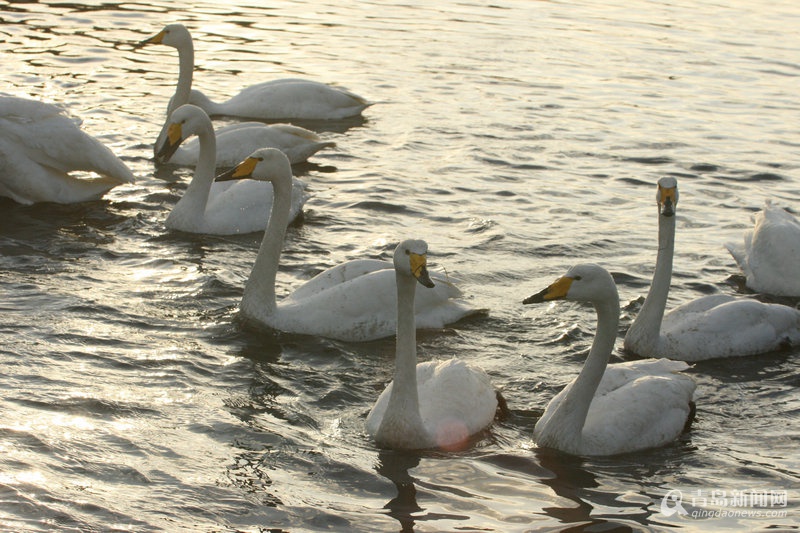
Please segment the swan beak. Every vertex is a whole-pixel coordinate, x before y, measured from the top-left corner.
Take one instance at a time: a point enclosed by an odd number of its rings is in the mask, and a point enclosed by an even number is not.
[[[141,46],[149,44],[161,44],[167,31],[163,30],[157,34],[151,37],[140,42],[139,45]]]
[[[658,197],[658,202],[660,214],[667,216],[674,216],[676,211],[677,199],[677,187],[663,187],[659,184]]]
[[[410,264],[412,273],[419,283],[428,288],[431,288],[435,286],[429,275],[427,268],[427,259],[425,254],[420,254],[410,253]]]
[[[215,179],[215,181],[229,181],[250,178],[256,166],[261,159],[254,157],[249,157],[235,167],[219,175]]]
[[[547,301],[566,298],[569,289],[574,279],[566,276],[560,278],[555,282],[541,291],[527,298],[522,302],[524,305],[536,303],[541,303]]]
[[[172,156],[180,145],[183,139],[182,134],[182,128],[180,123],[171,123],[167,130],[167,136],[163,144],[158,151],[157,155],[156,155],[158,162],[163,163],[168,161]]]

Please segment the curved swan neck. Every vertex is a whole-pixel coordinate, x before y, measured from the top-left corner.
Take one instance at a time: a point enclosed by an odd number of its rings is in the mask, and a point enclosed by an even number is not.
[[[638,315],[631,326],[629,335],[636,337],[639,343],[646,345],[648,350],[654,349],[660,336],[661,323],[664,315],[670,287],[673,262],[675,230],[675,216],[669,216],[659,215],[659,231],[658,238],[659,244],[654,274],[648,294]]]
[[[205,213],[211,189],[214,182],[216,162],[216,139],[210,120],[207,124],[203,124],[197,132],[199,143],[199,154],[194,176],[179,202],[201,219]]]
[[[580,453],[582,438],[582,432],[592,400],[606,368],[615,343],[619,321],[619,298],[615,297],[606,301],[594,304],[597,314],[597,331],[585,363],[578,377],[571,383],[570,388],[551,420],[564,442],[569,444],[573,449],[568,451],[575,453]]]
[[[275,283],[281,252],[290,214],[292,185],[292,178],[278,179],[272,181],[273,199],[269,220],[262,240],[256,260],[245,288],[241,310],[246,315],[255,316],[274,313],[277,308],[275,289]]]
[[[194,65],[194,56],[193,43],[190,39],[187,43],[183,43],[180,47],[177,48],[179,57],[179,75],[175,93],[168,105],[168,117],[176,109],[182,105],[189,103],[189,99],[192,86],[193,71]]]

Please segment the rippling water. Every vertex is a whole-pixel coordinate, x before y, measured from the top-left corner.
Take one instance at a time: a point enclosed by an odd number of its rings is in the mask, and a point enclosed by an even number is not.
[[[690,433],[666,448],[612,458],[574,458],[537,449],[530,436],[548,400],[579,371],[593,334],[592,311],[571,304],[523,309],[520,301],[577,262],[598,261],[616,274],[624,308],[622,336],[648,287],[656,251],[655,181],[664,174],[679,177],[681,194],[671,306],[708,293],[735,293],[742,279],[722,243],[738,239],[766,198],[796,212],[800,203],[799,9],[789,1],[571,3],[567,2],[285,2],[196,3],[183,9],[159,0],[147,3],[0,3],[1,91],[63,104],[129,164],[139,181],[114,190],[102,201],[70,206],[0,204],[0,389],[0,529],[12,531],[548,531],[789,529],[796,526],[800,498],[798,350],[695,365],[699,417]],[[238,304],[261,236],[212,237],[168,232],[162,223],[191,178],[190,170],[153,167],[152,147],[177,75],[177,55],[171,48],[132,46],[173,21],[185,22],[196,39],[196,86],[219,99],[250,83],[281,77],[303,77],[343,85],[375,102],[361,120],[309,125],[338,144],[296,169],[312,192],[303,221],[289,228],[278,283],[286,291],[326,267],[352,257],[388,257],[398,239],[425,237],[434,264],[458,276],[467,295],[491,314],[419,337],[421,359],[457,356],[484,367],[508,399],[511,415],[471,449],[457,453],[400,454],[378,451],[363,431],[364,417],[393,372],[393,340],[354,345],[311,338],[273,337],[241,328],[236,319]],[[785,494],[785,507],[738,508],[720,492],[769,491]],[[661,514],[662,498],[676,489],[714,516],[695,518]],[[765,511],[761,517],[724,514],[739,509]]]

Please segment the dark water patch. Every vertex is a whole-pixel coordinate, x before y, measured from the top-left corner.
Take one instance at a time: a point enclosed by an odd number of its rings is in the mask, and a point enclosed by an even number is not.
[[[706,173],[713,172],[718,172],[719,168],[717,165],[709,163],[696,163],[689,167],[691,171],[698,172]]]

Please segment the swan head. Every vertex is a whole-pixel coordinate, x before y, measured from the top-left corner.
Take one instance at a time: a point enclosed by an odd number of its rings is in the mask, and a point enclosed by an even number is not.
[[[677,180],[673,177],[663,177],[658,181],[657,198],[657,202],[660,214],[666,216],[674,216],[678,200],[678,195]]]
[[[184,25],[175,23],[167,25],[157,34],[141,42],[140,45],[155,44],[163,44],[178,49],[188,46],[192,46],[192,38],[190,33]]]
[[[561,299],[597,304],[618,299],[617,291],[615,283],[609,272],[601,266],[594,264],[581,264],[571,267],[566,274],[541,291],[525,299],[522,304],[530,304]]]
[[[205,130],[213,130],[211,120],[203,110],[193,105],[187,104],[181,106],[172,113],[167,123],[167,133],[161,146],[157,148],[156,157],[159,163],[168,162],[182,142],[191,136]]]
[[[427,243],[422,240],[409,239],[399,243],[395,250],[393,261],[396,272],[415,278],[419,283],[428,288],[434,287],[434,284],[429,275],[427,268]]]
[[[275,148],[261,148],[252,153],[249,157],[230,170],[216,177],[215,181],[226,181],[244,179],[250,179],[275,183],[281,181],[291,185],[292,174],[291,165],[287,156],[281,151]]]

